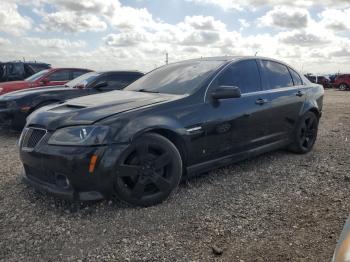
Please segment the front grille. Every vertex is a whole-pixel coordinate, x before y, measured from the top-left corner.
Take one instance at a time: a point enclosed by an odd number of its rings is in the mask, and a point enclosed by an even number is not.
[[[31,167],[25,165],[24,167],[26,172],[26,175],[30,178],[51,184],[55,185],[56,183],[56,178],[54,173],[50,171],[46,170],[41,170]]]
[[[23,137],[22,144],[22,148],[31,150],[34,149],[43,138],[47,132],[47,131],[43,129],[33,128],[28,128],[23,131],[24,132]]]

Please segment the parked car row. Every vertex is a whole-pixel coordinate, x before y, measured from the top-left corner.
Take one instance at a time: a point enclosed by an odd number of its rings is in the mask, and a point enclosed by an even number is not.
[[[312,83],[316,83],[321,85],[325,88],[338,88],[338,89],[343,91],[348,90],[350,90],[350,74],[341,74],[326,76],[318,75],[306,74],[305,77],[309,79]]]
[[[336,77],[334,86],[336,87],[343,91],[348,90],[350,90],[350,74],[343,74]]]
[[[0,83],[0,95],[19,90],[38,87],[43,86],[54,86],[63,85],[67,82],[80,76],[88,72],[93,71],[88,69],[72,68],[49,68],[51,69],[46,69],[39,72],[21,81],[12,81],[8,82]]]
[[[132,205],[148,206],[160,203],[174,191],[182,178],[266,152],[285,147],[296,153],[307,153],[312,149],[317,137],[318,123],[322,113],[323,87],[312,83],[288,65],[272,59],[253,57],[215,57],[184,61],[163,66],[144,75],[137,72],[90,72],[66,84],[66,87],[35,88],[30,90],[14,92],[1,96],[0,104],[7,119],[16,119],[18,114],[22,126],[27,118],[19,143],[21,160],[24,167],[24,181],[35,188],[72,201],[81,201],[118,198]],[[48,102],[53,104],[40,107]]]
[[[61,69],[59,70],[52,70],[52,72],[41,71],[35,79],[34,83],[38,83],[48,75],[50,83],[56,84],[61,83],[61,84],[65,83],[65,86],[54,86],[26,89],[13,92],[0,96],[0,122],[4,125],[8,126],[16,130],[22,130],[26,122],[27,116],[36,110],[42,107],[50,104],[62,102],[66,100],[82,96],[122,89],[143,75],[141,72],[123,71],[93,72],[86,73],[88,70],[78,69]],[[56,72],[64,73],[69,72],[68,77],[84,74],[66,83],[63,81],[52,81],[52,79],[59,79],[51,77]]]

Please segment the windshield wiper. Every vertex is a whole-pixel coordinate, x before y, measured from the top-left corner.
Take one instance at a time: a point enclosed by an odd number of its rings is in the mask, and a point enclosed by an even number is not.
[[[140,89],[136,91],[140,92],[153,93],[159,93],[159,91],[156,91],[144,89]]]

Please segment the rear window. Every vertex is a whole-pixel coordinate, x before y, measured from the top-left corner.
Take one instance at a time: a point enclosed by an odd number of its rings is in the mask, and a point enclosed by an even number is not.
[[[70,71],[68,70],[59,70],[61,71],[56,71],[49,76],[49,81],[68,81],[70,77],[69,74],[70,76]]]
[[[291,75],[289,72],[288,68],[284,65],[277,62],[266,60],[262,60],[262,70],[265,77],[266,85],[266,89],[276,89],[286,87],[290,87],[294,85],[293,82]]]
[[[290,68],[289,68],[293,81],[295,86],[298,86],[303,84],[302,80],[300,76],[297,72]]]

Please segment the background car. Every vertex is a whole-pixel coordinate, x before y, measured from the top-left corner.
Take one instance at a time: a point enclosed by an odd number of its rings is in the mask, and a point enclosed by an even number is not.
[[[0,62],[0,82],[23,80],[36,73],[45,69],[47,69],[51,68],[51,65],[46,63],[36,62],[27,62],[17,61],[13,61],[11,62]]]
[[[53,69],[46,69],[39,72],[29,77],[22,81],[16,81],[0,83],[0,95],[19,90],[43,86],[52,86],[63,85],[67,82],[79,76],[92,71],[88,69],[72,68],[55,68]]]
[[[350,89],[350,74],[342,74],[338,76],[337,76],[335,80],[335,87],[336,87],[343,91],[348,90]]]
[[[305,76],[310,82],[322,85],[325,88],[331,88],[332,86],[330,78],[328,76],[318,75],[306,74]]]
[[[95,200],[103,198],[117,198],[133,205],[144,206],[155,205],[165,200],[178,185],[183,176],[196,174],[276,149],[288,147],[292,151],[299,154],[311,152],[317,137],[318,123],[322,113],[324,90],[322,86],[311,83],[288,65],[272,59],[255,57],[215,57],[197,59],[170,64],[154,70],[139,79],[121,91],[82,97],[70,100],[62,104],[47,106],[36,111],[27,118],[27,123],[20,140],[20,155],[25,171],[24,181],[36,188],[73,201]]]
[[[8,94],[0,96],[0,124],[9,126],[14,129],[21,130],[25,124],[25,120],[28,115],[34,111],[42,107],[47,105],[64,101],[68,99],[105,92],[122,89],[134,81],[143,76],[143,73],[135,71],[109,71],[105,72],[89,72],[69,82],[64,86],[56,87],[43,87],[35,88],[12,92]]]
[[[350,217],[348,217],[341,233],[335,249],[334,256],[333,254],[332,262],[349,262],[350,260]]]

